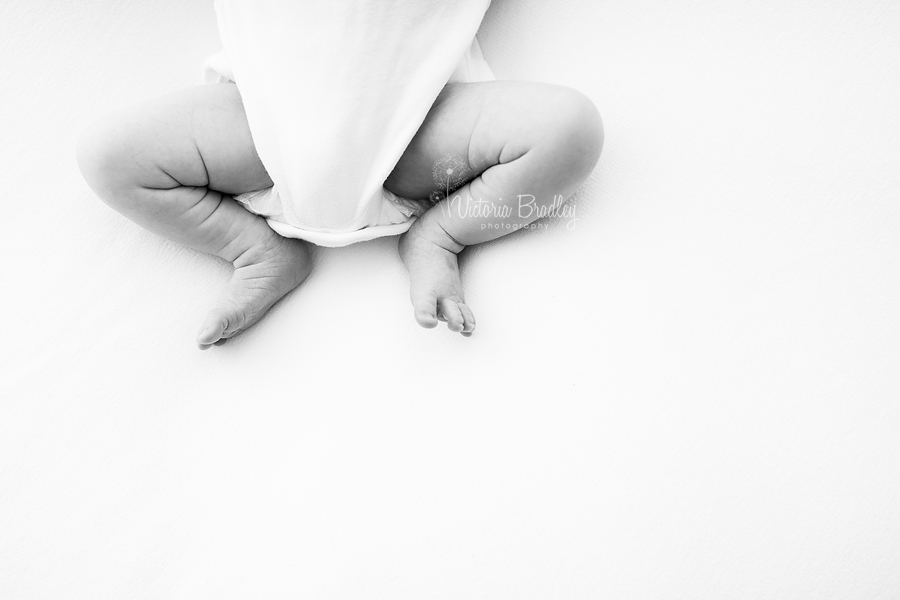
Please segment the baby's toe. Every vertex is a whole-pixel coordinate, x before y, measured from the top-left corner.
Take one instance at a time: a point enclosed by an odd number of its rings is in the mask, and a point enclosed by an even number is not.
[[[433,291],[429,291],[417,294],[413,299],[414,314],[416,320],[422,327],[429,328],[434,328],[437,324],[437,313],[436,309],[437,301],[436,293]]]
[[[462,335],[469,337],[475,328],[475,324],[476,324],[474,315],[471,309],[465,304],[460,304],[459,308],[462,314],[464,321],[464,326],[462,330]]]
[[[464,319],[457,302],[448,298],[444,298],[441,303],[441,313],[446,318],[448,325],[448,329],[455,332],[462,332],[464,325]]]
[[[225,328],[225,324],[211,314],[207,318],[196,339],[198,345],[200,349],[205,350],[222,339]]]
[[[220,345],[239,330],[239,316],[235,308],[227,305],[223,306],[221,305],[208,313],[203,325],[198,333],[197,340],[198,345],[203,351],[214,345]]]

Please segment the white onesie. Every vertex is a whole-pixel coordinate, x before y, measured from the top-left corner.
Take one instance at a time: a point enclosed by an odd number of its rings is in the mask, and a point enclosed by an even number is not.
[[[208,83],[231,81],[238,85],[258,155],[274,184],[271,188],[240,195],[235,198],[253,212],[262,215],[276,232],[324,246],[340,246],[406,231],[430,203],[400,198],[383,188],[383,184],[415,134],[443,86],[449,82],[485,81],[495,79],[474,37],[491,0],[216,0],[215,5],[223,51],[209,58],[204,65],[204,80]]]

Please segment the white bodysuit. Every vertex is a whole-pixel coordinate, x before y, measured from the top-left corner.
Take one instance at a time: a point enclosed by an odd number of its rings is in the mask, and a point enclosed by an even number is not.
[[[428,201],[398,198],[382,186],[415,134],[443,86],[449,82],[485,81],[495,79],[474,37],[491,0],[215,0],[218,26],[224,50],[205,61],[204,80],[208,83],[233,81],[240,91],[256,150],[274,186],[235,197],[251,211],[263,216],[277,233],[326,246],[339,246],[407,231],[415,218],[431,205]]]

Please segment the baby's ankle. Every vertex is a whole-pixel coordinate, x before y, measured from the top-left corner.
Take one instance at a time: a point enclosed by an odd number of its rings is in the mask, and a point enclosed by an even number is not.
[[[436,205],[420,217],[417,224],[418,234],[434,244],[454,254],[459,254],[466,246],[455,239],[440,222],[440,208]]]

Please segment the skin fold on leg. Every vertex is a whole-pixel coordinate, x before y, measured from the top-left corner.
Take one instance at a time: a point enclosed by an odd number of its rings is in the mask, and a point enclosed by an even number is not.
[[[587,97],[571,88],[539,83],[499,81],[449,84],[442,91],[425,120],[384,186],[390,191],[408,198],[444,197],[415,222],[399,241],[400,255],[410,274],[410,295],[417,323],[428,329],[445,320],[450,330],[471,336],[476,319],[464,299],[456,257],[466,246],[496,239],[530,223],[558,207],[574,193],[595,167],[603,145],[603,126],[597,109]],[[444,183],[457,189],[440,189]]]
[[[261,217],[254,215],[233,200],[232,195],[258,190],[273,185],[255,150],[238,90],[234,84],[214,84],[184,89],[106,116],[89,127],[78,140],[77,161],[87,183],[101,199],[128,218],[152,232],[195,249],[214,254],[232,263],[235,269],[232,278],[204,320],[196,340],[202,349],[221,343],[256,323],[271,306],[307,278],[311,264],[309,249],[305,242],[283,238],[272,231]]]

